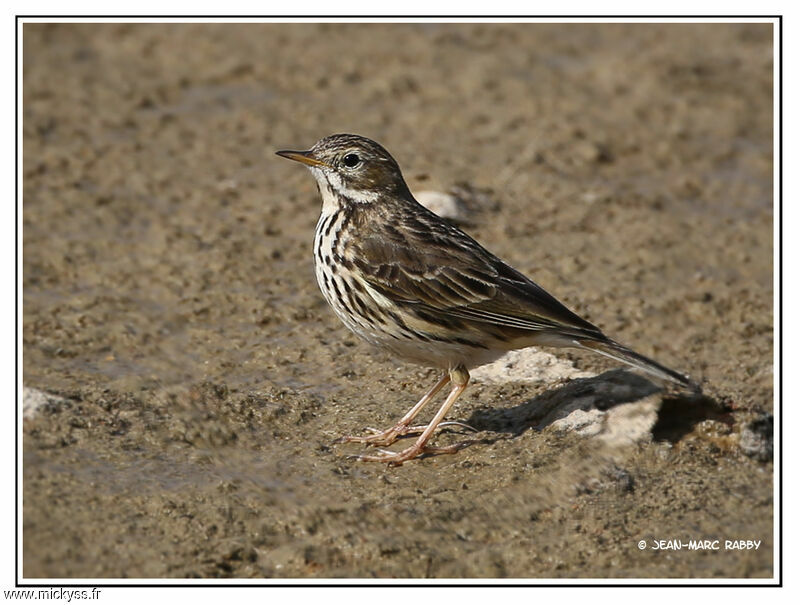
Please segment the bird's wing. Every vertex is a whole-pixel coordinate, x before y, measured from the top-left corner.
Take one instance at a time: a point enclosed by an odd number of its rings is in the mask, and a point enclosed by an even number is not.
[[[420,213],[404,218],[402,228],[389,221],[364,227],[355,246],[355,262],[367,283],[395,303],[411,306],[429,314],[486,323],[517,330],[550,331],[578,337],[604,337],[597,328],[571,311],[535,283],[497,258],[460,230],[445,223],[435,216]]]

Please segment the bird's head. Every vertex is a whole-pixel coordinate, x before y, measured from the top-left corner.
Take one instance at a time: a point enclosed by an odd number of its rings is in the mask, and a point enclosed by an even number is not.
[[[324,196],[327,189],[356,203],[372,203],[388,196],[410,197],[410,193],[397,163],[391,155],[378,143],[362,136],[349,134],[336,134],[321,139],[306,151],[278,150],[277,155],[303,163],[310,168],[317,181]]]

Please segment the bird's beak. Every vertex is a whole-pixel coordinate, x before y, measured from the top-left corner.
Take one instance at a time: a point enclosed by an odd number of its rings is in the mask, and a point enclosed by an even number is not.
[[[329,165],[315,158],[311,151],[300,151],[282,150],[276,152],[277,155],[292,160],[297,161],[310,166],[324,166],[329,167]]]

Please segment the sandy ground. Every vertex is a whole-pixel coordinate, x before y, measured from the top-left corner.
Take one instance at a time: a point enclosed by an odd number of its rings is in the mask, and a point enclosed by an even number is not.
[[[24,382],[31,390],[23,428],[23,574],[27,577],[537,578],[568,577],[770,577],[773,573],[773,468],[771,454],[773,391],[772,33],[770,25],[28,25],[24,29],[24,323]],[[353,461],[361,446],[332,444],[339,435],[392,424],[436,378],[435,372],[396,361],[356,340],[326,307],[313,278],[311,244],[320,201],[308,171],[272,155],[277,148],[304,148],[333,132],[357,132],[382,142],[400,162],[412,190],[458,191],[466,203],[468,232],[621,342],[701,380],[707,397],[693,400],[665,392],[602,358],[567,352],[525,352],[481,371],[450,417],[477,428],[476,434],[452,426],[436,442],[477,441],[453,456],[430,456],[396,468]],[[719,540],[719,550],[654,549],[654,540]],[[759,540],[758,549],[725,550],[725,540]]]

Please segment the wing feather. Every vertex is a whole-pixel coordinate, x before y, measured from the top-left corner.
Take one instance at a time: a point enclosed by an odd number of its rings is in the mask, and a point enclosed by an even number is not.
[[[392,301],[422,310],[429,315],[485,323],[514,330],[559,332],[565,335],[585,337],[602,337],[602,333],[594,326],[571,311],[542,288],[489,252],[460,230],[418,211],[411,225],[405,230],[390,222],[374,222],[362,226],[358,242],[354,242],[356,263],[368,283]],[[398,213],[391,217],[398,221]]]

